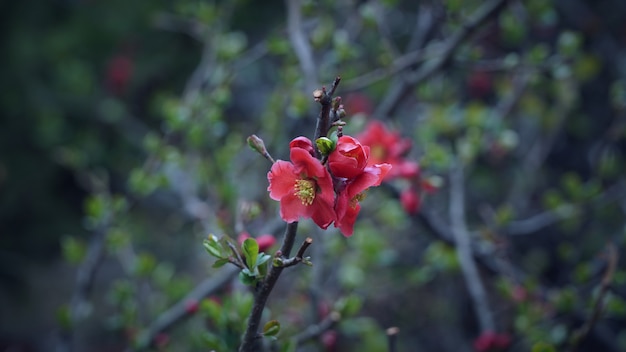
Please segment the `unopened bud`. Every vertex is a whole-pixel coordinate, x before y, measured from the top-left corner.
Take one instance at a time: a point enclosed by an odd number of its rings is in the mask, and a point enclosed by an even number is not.
[[[252,135],[247,138],[247,142],[250,147],[254,150],[262,154],[262,155],[266,153],[268,153],[267,152],[266,148],[262,139],[255,135]]]
[[[321,101],[321,100],[324,95],[324,91],[321,89],[316,89],[313,93],[314,100],[317,102]]]
[[[341,119],[346,117],[347,115],[346,111],[342,108],[344,107],[340,107],[340,109],[338,111],[338,117]]]
[[[318,148],[322,155],[329,155],[335,148],[336,144],[330,139],[326,137],[321,137],[316,140],[316,144]]]
[[[341,108],[342,99],[341,97],[337,97],[333,99],[332,106],[333,110],[337,110],[337,109]]]

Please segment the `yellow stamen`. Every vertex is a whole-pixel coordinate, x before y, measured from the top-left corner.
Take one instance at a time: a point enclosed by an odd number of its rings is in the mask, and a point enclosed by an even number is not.
[[[366,198],[366,191],[362,192],[353,197],[350,201],[350,207],[354,209],[358,203]]]
[[[302,202],[303,205],[308,206],[312,204],[314,200],[315,196],[315,182],[311,180],[301,179],[297,180],[294,188],[295,189],[295,193]]]

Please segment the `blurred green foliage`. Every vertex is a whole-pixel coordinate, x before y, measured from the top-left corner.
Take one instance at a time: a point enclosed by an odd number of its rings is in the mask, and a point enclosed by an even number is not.
[[[61,331],[72,331],[78,351],[101,342],[119,349],[132,346],[165,311],[181,300],[206,276],[217,275],[201,244],[209,232],[234,237],[242,233],[281,235],[284,226],[277,220],[277,204],[266,197],[268,162],[246,147],[245,137],[257,133],[275,159],[288,159],[288,141],[301,134],[312,138],[317,108],[310,95],[313,85],[329,84],[337,74],[343,79],[338,89],[348,113],[346,132],[355,135],[371,119],[380,119],[414,142],[408,159],[419,160],[423,176],[446,175],[457,158],[465,164],[466,218],[498,331],[515,337],[509,351],[558,351],[569,345],[572,333],[588,321],[610,261],[603,248],[613,242],[622,256],[626,232],[624,212],[626,161],[626,78],[623,68],[625,6],[615,0],[600,4],[585,0],[548,2],[537,0],[513,2],[464,42],[436,74],[414,86],[409,81],[421,69],[437,63],[447,39],[464,30],[466,18],[482,6],[482,1],[301,1],[303,35],[313,52],[314,71],[312,83],[290,38],[284,2],[222,1],[28,1],[2,3],[3,49],[0,144],[0,289],[9,311],[3,309],[0,347],[21,345],[3,336],[24,336],[33,341],[47,326],[42,316],[55,316]],[[454,244],[424,220],[434,218],[449,227],[447,184],[434,194],[421,196],[423,214],[407,216],[396,194],[408,184],[400,180],[369,193],[352,238],[345,238],[333,229],[323,232],[302,221],[298,238],[314,237],[310,253],[313,267],[297,266],[282,277],[262,321],[281,324],[275,339],[265,343],[295,351],[294,336],[334,311],[342,316],[337,324],[297,350],[384,351],[384,328],[398,325],[400,350],[454,351],[468,349],[479,332]],[[199,303],[198,312],[151,343],[156,350],[234,350],[238,344],[253,300],[246,287],[230,283]],[[599,326],[603,335],[592,330],[579,349],[617,351],[626,349],[624,267],[617,267]],[[84,316],[76,313],[74,271],[86,268],[99,238],[103,244]],[[242,247],[251,284],[256,282],[271,260],[248,243]],[[231,252],[221,242],[204,244],[225,265]],[[42,320],[34,326],[13,318],[26,312],[24,320]],[[391,108],[385,108],[396,92],[405,90]],[[41,351],[51,348],[41,342],[30,347]],[[53,294],[33,288],[55,287]]]

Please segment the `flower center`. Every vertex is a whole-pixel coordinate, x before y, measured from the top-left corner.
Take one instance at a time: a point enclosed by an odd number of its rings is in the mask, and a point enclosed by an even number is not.
[[[365,191],[358,194],[351,199],[349,204],[351,208],[355,208],[357,204],[366,198],[366,193]]]
[[[385,160],[386,154],[386,149],[383,145],[377,144],[376,145],[370,146],[370,154],[373,160],[381,161]]]
[[[296,196],[300,199],[303,205],[308,206],[312,204],[315,197],[315,182],[311,180],[301,179],[296,181],[295,187],[295,192]]]

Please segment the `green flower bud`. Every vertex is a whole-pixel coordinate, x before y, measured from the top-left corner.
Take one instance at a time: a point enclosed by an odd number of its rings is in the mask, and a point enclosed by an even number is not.
[[[262,139],[255,135],[252,135],[247,138],[247,142],[250,147],[254,150],[258,152],[263,155],[263,154],[267,153],[266,148]]]
[[[336,143],[334,142],[330,139],[326,137],[321,137],[316,140],[317,149],[318,148],[322,155],[328,155],[335,149]]]

